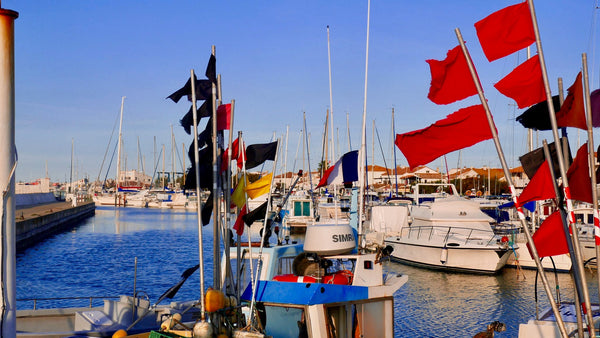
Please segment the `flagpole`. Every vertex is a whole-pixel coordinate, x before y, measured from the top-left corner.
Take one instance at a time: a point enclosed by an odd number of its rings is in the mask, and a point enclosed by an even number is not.
[[[219,291],[220,281],[220,236],[219,232],[220,224],[220,212],[219,203],[220,193],[218,185],[218,167],[217,165],[218,161],[217,128],[217,106],[216,104],[217,88],[215,83],[211,83],[212,91],[211,99],[212,101],[212,133],[213,137],[212,144],[212,156],[213,178],[212,187],[213,185],[213,196],[212,194],[213,202],[213,288]],[[212,49],[212,55],[215,55],[215,47],[213,44]]]
[[[365,177],[366,173],[365,163],[366,157],[365,159],[366,127],[367,94],[368,65],[369,47],[370,11],[370,0],[368,0],[367,21],[366,53],[365,64],[364,100],[361,133],[361,144],[359,154],[359,196],[358,225],[359,247],[362,247],[362,242],[364,237],[362,221],[364,204]]]
[[[565,219],[563,209],[559,203],[560,197],[559,190],[554,172],[554,166],[547,142],[544,138],[543,142],[543,150],[545,161],[547,161],[551,178],[552,180],[552,184],[555,194],[555,202],[561,214],[561,225],[565,234],[568,249],[568,253],[572,256],[574,251],[573,242],[567,234],[569,234],[568,224]],[[575,295],[576,303],[580,305],[579,301],[581,292],[581,287],[577,280],[579,280],[579,269],[573,269],[574,278],[576,282]],[[581,311],[577,311],[576,314],[579,333],[583,336],[583,325],[581,317]]]
[[[596,262],[600,262],[600,222],[598,210],[597,182],[595,172],[594,144],[593,131],[593,123],[590,92],[589,85],[589,79],[587,63],[587,53],[582,54],[583,75],[583,79],[586,117],[588,138],[588,166],[590,170],[592,194],[594,225],[594,234],[596,254]],[[598,287],[600,291],[600,278],[598,281]],[[600,269],[597,272],[600,277]]]
[[[496,128],[480,82],[460,31],[458,28],[455,28],[455,32],[463,53],[467,62],[468,67],[475,85],[477,89],[480,100],[484,108],[497,153],[502,166],[505,177],[511,193],[513,202],[517,205],[517,199],[516,192],[509,169],[500,144]],[[525,217],[523,213],[522,207],[517,207],[518,216],[523,229],[537,268],[557,322],[558,327],[563,337],[568,337],[565,325],[561,316],[557,305],[552,295],[552,291],[542,265],[536,248],[533,242],[529,229],[526,224]]]
[[[233,236],[229,237],[230,217],[231,194],[231,161],[233,129],[235,100],[231,100],[231,107],[228,143],[227,160],[227,169],[224,174],[224,180],[226,183],[224,196],[225,200],[224,210],[225,224],[222,229],[224,250],[226,265],[225,267],[226,271],[226,278],[231,284],[231,274],[232,274],[230,258],[230,242]],[[221,283],[221,289],[223,289],[225,279]],[[219,75],[219,84],[220,82],[220,73]]]
[[[563,189],[572,236],[575,252],[575,257],[571,257],[575,264],[574,269],[579,269],[581,278],[579,282],[582,286],[583,295],[581,295],[585,304],[587,318],[591,337],[595,335],[595,328],[591,309],[589,293],[586,282],[581,254],[581,249],[579,239],[577,225],[576,227],[571,196],[566,171],[563,148],[558,133],[557,124],[548,77],[541,41],[540,35],[533,3],[533,0],[527,0],[531,15],[536,41],[536,45],[538,52],[542,73],[546,95],[546,99],[548,106],[548,110],[557,152],[558,161],[563,185]]]
[[[275,156],[273,163],[272,176],[269,188],[268,196],[267,201],[267,206],[264,217],[263,222],[261,241],[259,250],[259,254],[257,259],[256,274],[253,278],[254,282],[251,302],[250,315],[250,323],[252,323],[252,317],[254,314],[253,310],[256,296],[259,274],[261,270],[262,262],[262,256],[267,229],[268,222],[269,218],[268,216],[272,197],[272,187],[274,180],[274,175],[276,168],[278,157],[278,151],[276,151]],[[280,144],[279,140],[275,140],[279,143],[277,148],[278,150]],[[249,249],[251,249],[251,245],[249,245]]]
[[[201,314],[201,320],[205,322],[205,305],[204,288],[203,241],[201,213],[202,203],[200,185],[199,162],[199,153],[197,123],[196,93],[195,88],[195,83],[194,79],[195,77],[193,68],[191,70],[190,80],[191,82],[192,110],[193,114],[194,150],[195,175],[196,181],[196,192],[197,200],[196,207],[198,223],[199,260],[200,290]]]

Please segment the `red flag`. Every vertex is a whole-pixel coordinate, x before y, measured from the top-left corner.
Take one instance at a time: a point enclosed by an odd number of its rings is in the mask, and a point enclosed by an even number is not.
[[[533,176],[528,184],[523,190],[517,199],[518,201],[518,206],[521,206],[528,202],[533,201],[549,199],[554,198],[556,195],[554,190],[554,186],[548,163],[545,159]]]
[[[217,113],[217,130],[229,130],[230,128],[231,116],[231,104],[229,103],[230,104],[225,104],[218,106]]]
[[[244,231],[244,222],[242,218],[243,216],[247,214],[247,207],[245,204],[242,209],[240,211],[234,224],[233,229],[236,230],[237,235],[242,235]]]
[[[509,6],[491,14],[485,18],[475,23],[475,26],[480,43],[487,58],[490,62],[508,55],[527,47],[536,41],[532,18],[529,9],[527,2]]]
[[[569,184],[571,194],[571,198],[577,200],[589,203],[593,203],[592,192],[592,185],[590,175],[588,159],[588,144],[586,143],[580,147],[573,162],[567,172],[567,177]]]
[[[476,105],[467,108],[463,108],[449,115],[444,119],[436,122],[432,125],[426,128],[402,134],[397,134],[395,143],[407,159],[411,168],[426,164],[445,154],[453,151],[471,146],[481,141],[493,138],[490,130],[484,109],[482,105]]]
[[[519,108],[525,108],[546,100],[545,89],[538,55],[535,55],[517,67],[500,81],[494,85],[496,89],[506,96],[515,100]]]
[[[460,45],[448,51],[445,61],[440,61],[431,59],[425,61],[429,64],[432,78],[428,98],[433,102],[437,104],[448,104],[468,97],[477,94],[477,90],[469,70],[466,59],[460,47]]]
[[[243,164],[243,159],[241,158],[245,158],[245,148],[244,146],[240,147],[239,142],[239,138],[237,138],[232,142],[231,151],[231,160],[236,160],[237,162],[237,167],[242,170]],[[224,152],[222,158],[221,171],[224,171],[228,166],[227,160],[229,147]],[[239,154],[244,153],[243,157]],[[240,150],[241,147],[241,152]]]
[[[557,125],[560,127],[573,127],[585,130],[587,130],[586,116],[584,106],[582,80],[582,73],[579,72],[574,83],[568,88],[568,94],[560,109],[556,114]]]
[[[532,236],[534,244],[538,252],[539,258],[543,257],[552,256],[569,253],[567,241],[563,226],[563,218],[560,211],[555,211],[544,221],[536,232]]]

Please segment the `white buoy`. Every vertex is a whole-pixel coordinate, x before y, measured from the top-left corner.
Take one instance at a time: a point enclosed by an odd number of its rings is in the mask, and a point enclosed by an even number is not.
[[[211,325],[207,322],[206,321],[202,321],[197,323],[196,323],[193,328],[193,337],[196,338],[208,338],[212,337],[212,329]]]
[[[161,326],[161,330],[168,330],[173,328],[177,323],[181,321],[181,314],[177,313],[162,322]]]

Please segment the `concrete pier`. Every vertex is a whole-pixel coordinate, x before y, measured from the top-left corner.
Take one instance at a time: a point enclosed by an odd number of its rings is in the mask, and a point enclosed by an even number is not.
[[[94,215],[95,211],[95,205],[93,201],[79,203],[76,207],[70,202],[58,202],[21,208],[17,209],[15,214],[16,222],[16,242],[17,250],[22,250],[37,243],[42,239],[59,232],[64,231],[74,226],[77,222]]]

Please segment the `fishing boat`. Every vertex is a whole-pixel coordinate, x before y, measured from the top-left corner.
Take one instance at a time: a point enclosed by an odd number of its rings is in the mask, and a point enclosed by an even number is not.
[[[237,331],[237,335],[257,333],[275,337],[323,337],[330,336],[393,337],[393,294],[408,280],[407,276],[383,272],[384,257],[390,252],[383,249],[373,254],[358,254],[356,233],[349,225],[315,224],[307,228],[304,244],[286,244],[260,249],[249,246],[243,248],[242,260],[233,262],[232,267],[239,266],[241,271],[249,272],[250,266],[261,267],[258,280],[250,281],[241,296],[249,326]],[[258,317],[253,320],[251,314],[254,307],[259,308]]]
[[[386,237],[384,243],[393,247],[392,259],[405,263],[429,268],[454,271],[481,273],[496,273],[505,265],[511,252],[508,243],[508,237],[495,235],[491,227],[492,219],[480,210],[478,203],[467,200],[458,196],[455,186],[451,184],[443,184],[451,189],[451,195],[413,205],[410,211],[412,222],[403,224],[399,235]],[[415,188],[415,201],[420,201],[419,195],[420,187],[433,184],[418,184]]]

